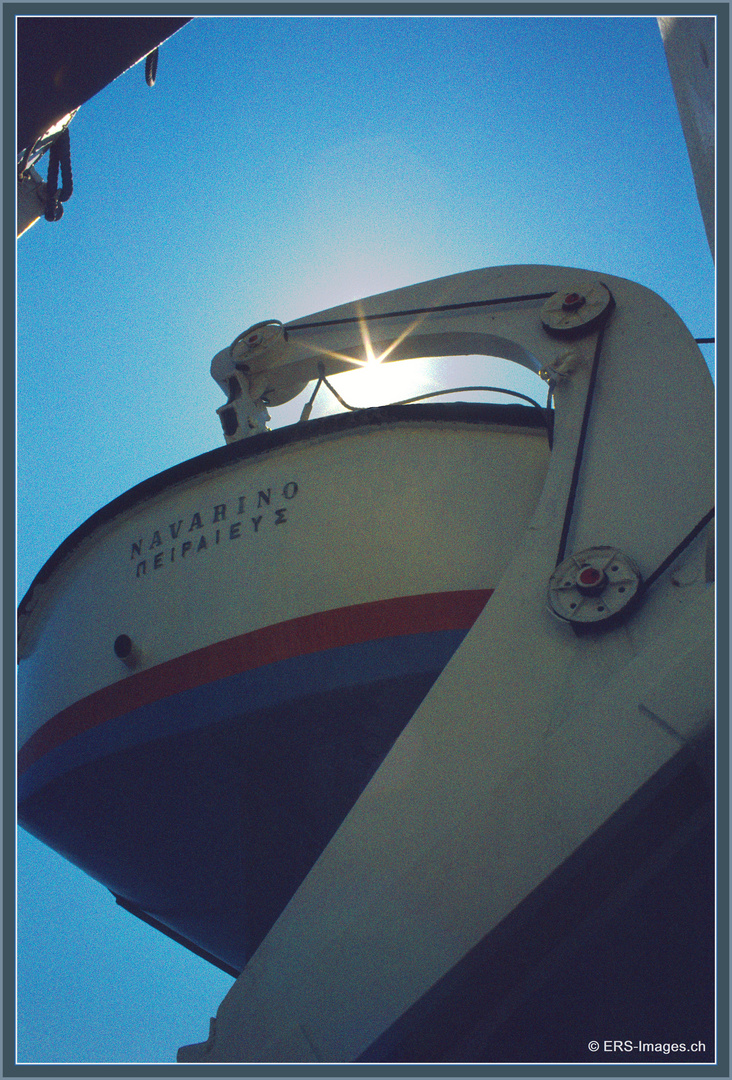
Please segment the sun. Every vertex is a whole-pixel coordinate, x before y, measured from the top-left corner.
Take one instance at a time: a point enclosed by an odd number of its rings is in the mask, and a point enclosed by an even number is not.
[[[379,355],[350,372],[341,374],[329,380],[348,403],[355,407],[365,407],[394,402],[437,389],[440,384],[437,372],[438,361],[431,358],[412,359],[396,362],[385,362]]]

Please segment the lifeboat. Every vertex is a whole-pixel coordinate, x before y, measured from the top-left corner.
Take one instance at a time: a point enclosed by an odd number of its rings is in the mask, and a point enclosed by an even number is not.
[[[237,973],[273,923],[490,597],[541,491],[548,458],[546,430],[535,408],[507,405],[436,404],[375,409],[308,422],[215,450],[147,481],[105,508],[68,540],[34,585],[24,608],[21,669],[29,668],[21,702],[20,797],[22,824],[108,886],[122,902],[171,929]]]

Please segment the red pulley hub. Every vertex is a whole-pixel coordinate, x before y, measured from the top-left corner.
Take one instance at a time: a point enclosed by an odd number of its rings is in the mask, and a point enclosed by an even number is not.
[[[576,311],[586,303],[585,297],[578,293],[574,292],[566,295],[562,304],[562,309],[565,311]]]
[[[590,565],[587,565],[581,568],[576,580],[576,586],[583,595],[590,596],[594,596],[598,595],[603,591],[607,584],[607,577],[603,571]]]

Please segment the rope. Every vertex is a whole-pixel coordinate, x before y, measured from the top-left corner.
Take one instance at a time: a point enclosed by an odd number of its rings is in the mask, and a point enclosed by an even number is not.
[[[73,192],[73,182],[70,157],[70,138],[68,128],[65,128],[51,146],[49,153],[49,168],[46,189],[46,199],[45,218],[49,221],[58,221],[64,212],[61,203],[69,200]],[[61,172],[62,184],[60,192],[58,192],[58,185],[59,167]]]
[[[546,417],[543,407],[533,399],[528,396],[521,393],[499,387],[477,385],[475,386],[462,386],[431,392],[405,399],[392,403],[395,405],[403,405],[446,394],[470,391],[479,391],[499,393],[519,398],[531,404],[539,411],[546,424]]]
[[[159,49],[157,46],[152,52],[147,55],[145,63],[145,77],[147,86],[152,88],[155,83],[158,65]]]
[[[581,427],[567,502],[559,548],[555,565],[558,566],[564,560],[571,521],[579,482],[579,478],[589,422],[606,322],[601,327],[598,334],[585,404]],[[608,315],[614,306],[613,302],[608,310]]]
[[[322,382],[330,391],[337,400],[349,411],[359,411],[359,408],[349,405],[327,379],[324,372],[324,364],[319,361],[318,368],[320,376],[319,383]]]
[[[398,401],[389,403],[389,405],[400,406],[452,393],[475,391],[499,393],[518,398],[527,402],[536,408],[540,413],[549,433],[552,425],[549,417],[541,405],[530,397],[522,393],[495,386],[473,385],[450,388],[426,393]],[[309,419],[315,398],[323,383],[342,405],[349,411],[361,411],[364,407],[350,406],[337,391],[325,376],[323,362],[318,363],[319,378],[311,397],[304,407],[299,422]]]
[[[550,451],[553,448],[554,420],[554,413],[552,407],[552,403],[554,384],[549,382],[545,411],[547,422],[547,431]]]
[[[301,414],[299,422],[302,423],[308,420],[310,417],[315,399],[318,392],[323,381],[323,376],[321,375],[316,384],[311,397],[304,407]]]
[[[553,292],[533,294],[434,306],[343,318],[311,323],[288,325],[288,331],[321,327],[359,323],[383,319],[453,310],[458,310],[503,304],[542,300],[554,296]]]
[[[602,344],[606,324],[603,324],[598,335],[595,350],[580,434],[566,508],[556,566],[564,560],[570,525],[577,492],[584,448],[586,439]],[[713,507],[673,550],[647,579],[642,584],[638,594],[639,599],[655,582],[673,563],[712,519],[716,511]],[[548,405],[552,390],[550,385]]]
[[[646,592],[655,582],[672,564],[678,557],[691,543],[714,517],[716,508],[712,507],[697,524],[647,579],[642,584],[639,595]]]

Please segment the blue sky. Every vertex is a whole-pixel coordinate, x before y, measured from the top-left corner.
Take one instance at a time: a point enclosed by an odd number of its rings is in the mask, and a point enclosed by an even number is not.
[[[535,263],[575,266],[630,278],[658,292],[679,312],[694,336],[714,336],[714,273],[656,20],[650,17],[298,17],[199,17],[162,46],[157,84],[149,90],[139,64],[81,108],[70,128],[75,192],[60,223],[37,223],[18,245],[18,596],[63,539],[98,508],[148,476],[223,443],[216,410],[224,398],[208,373],[211,357],[251,323],[266,318],[292,319],[359,297],[482,266]],[[21,830],[18,853],[18,1060],[32,1062],[173,1062],[179,1044],[202,1040],[231,979],[116,907],[108,892]],[[494,382],[541,398],[546,389],[536,377],[505,362],[475,358],[439,364],[388,365],[374,385],[358,374],[339,377],[342,394],[360,404],[384,402],[437,386]],[[304,398],[273,411],[273,426],[297,420]],[[313,415],[340,409],[321,395]]]

